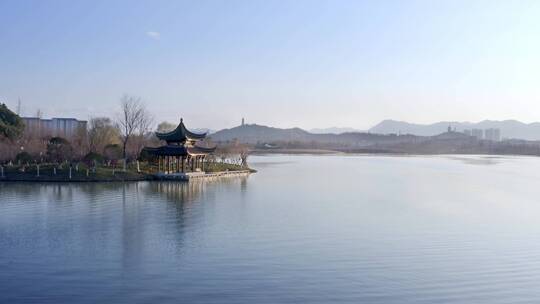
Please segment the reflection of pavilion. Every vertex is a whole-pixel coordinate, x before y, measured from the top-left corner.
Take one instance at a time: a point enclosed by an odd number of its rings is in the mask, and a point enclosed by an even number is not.
[[[191,183],[183,183],[169,182],[163,181],[165,182],[150,183],[148,189],[153,193],[158,193],[166,197],[168,201],[182,204],[191,202],[196,200],[200,197],[204,190],[204,184],[199,182]]]
[[[156,148],[144,148],[147,152],[157,157],[158,161],[158,171],[165,174],[204,171],[204,161],[207,155],[215,150],[215,147],[211,148],[207,148],[195,145],[197,142],[202,140],[206,137],[206,133],[194,133],[188,130],[181,119],[180,124],[172,132],[162,133],[156,132],[156,136],[161,140],[166,141],[166,145]]]

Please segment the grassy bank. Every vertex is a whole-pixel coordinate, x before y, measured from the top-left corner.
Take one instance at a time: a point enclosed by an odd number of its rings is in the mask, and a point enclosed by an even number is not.
[[[39,171],[37,165],[22,165],[4,166],[4,177],[0,177],[0,181],[26,181],[33,182],[37,181],[46,182],[102,182],[125,181],[132,181],[153,180],[153,174],[157,173],[157,168],[142,162],[139,167],[141,171],[137,172],[137,166],[134,164],[129,165],[125,172],[122,168],[102,167],[90,168],[82,164],[71,167],[71,175],[69,165],[58,166],[51,164],[43,164],[39,166]],[[219,163],[210,163],[206,165],[205,172],[210,173],[229,171],[252,170],[235,164]]]
[[[4,166],[4,178],[0,178],[0,180],[9,181],[89,181],[131,181],[146,180],[150,178],[150,175],[143,173],[139,173],[131,169],[125,172],[117,168],[99,167],[95,169],[79,166],[78,171],[76,167],[71,167],[71,176],[69,166],[57,167],[50,165],[40,165],[39,168],[35,165],[28,166]]]

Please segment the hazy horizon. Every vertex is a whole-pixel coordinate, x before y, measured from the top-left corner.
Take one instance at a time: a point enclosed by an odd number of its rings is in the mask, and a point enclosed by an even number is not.
[[[114,116],[121,96],[127,94],[141,97],[157,121],[177,122],[182,117],[196,128],[222,129],[237,126],[243,116],[246,122],[285,128],[298,127],[305,129],[343,127],[365,130],[386,119],[425,124],[442,121],[518,120],[527,123],[540,121],[539,109],[540,49],[540,2],[451,1],[445,2],[413,1],[360,2],[356,1],[220,1],[131,3],[127,1],[58,2],[20,1],[1,1],[0,14],[4,24],[0,29],[0,67],[0,100],[14,110],[20,97],[23,115],[32,116],[40,109],[45,117],[73,117],[86,120],[93,116]]]

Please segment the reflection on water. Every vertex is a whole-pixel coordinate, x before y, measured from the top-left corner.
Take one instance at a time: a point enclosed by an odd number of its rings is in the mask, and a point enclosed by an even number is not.
[[[254,156],[251,163],[259,172],[247,178],[229,178],[189,183],[165,182],[101,183],[0,183],[0,303],[396,303],[537,303],[540,299],[536,284],[540,279],[540,209],[539,198],[540,160],[530,157],[489,158],[480,156],[403,157],[338,155],[330,156],[274,156]]]
[[[170,182],[93,183],[0,183],[0,303],[32,302],[47,303],[69,302],[72,294],[84,294],[91,292],[88,303],[96,303],[95,299],[114,299],[114,294],[132,289],[139,289],[139,282],[145,281],[149,288],[157,288],[150,279],[170,270],[157,266],[162,261],[176,261],[170,266],[177,269],[183,251],[185,233],[192,238],[188,246],[193,246],[204,219],[204,208],[194,207],[202,201],[206,204],[216,203],[217,192],[229,191],[242,192],[246,190],[248,176],[188,183]],[[121,297],[128,303],[145,296],[137,297],[138,291],[132,290],[132,295]],[[152,294],[152,290],[144,290],[145,295]],[[39,284],[29,283],[39,279]],[[75,302],[87,302],[79,299]]]
[[[494,165],[499,163],[505,160],[505,159],[501,157],[491,156],[449,156],[448,159],[457,160],[457,161],[461,161],[467,164],[478,165]]]

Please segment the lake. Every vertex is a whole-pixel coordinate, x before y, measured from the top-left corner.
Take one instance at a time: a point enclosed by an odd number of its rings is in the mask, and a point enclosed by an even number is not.
[[[188,183],[161,182],[113,183],[0,183],[0,303],[539,303],[540,296],[540,158],[526,157],[450,156],[402,157],[392,156],[293,155],[251,156],[250,163],[259,172],[246,178],[220,179]]]

